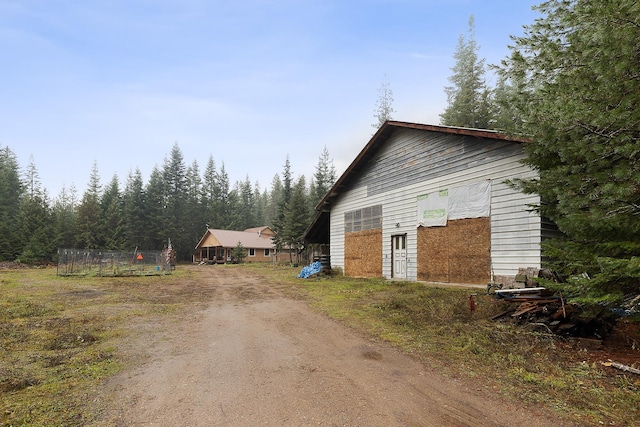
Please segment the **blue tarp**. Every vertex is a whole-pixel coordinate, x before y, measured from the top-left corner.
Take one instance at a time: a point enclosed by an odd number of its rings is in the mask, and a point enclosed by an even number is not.
[[[317,261],[308,266],[303,267],[299,275],[296,276],[299,278],[305,278],[305,279],[311,276],[311,275],[319,273],[322,269],[322,264]]]

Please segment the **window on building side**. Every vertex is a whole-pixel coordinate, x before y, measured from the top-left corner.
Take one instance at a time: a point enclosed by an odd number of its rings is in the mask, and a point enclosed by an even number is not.
[[[378,229],[382,228],[382,205],[376,205],[348,212],[346,212],[344,217],[345,225],[345,232],[354,232],[373,229]]]

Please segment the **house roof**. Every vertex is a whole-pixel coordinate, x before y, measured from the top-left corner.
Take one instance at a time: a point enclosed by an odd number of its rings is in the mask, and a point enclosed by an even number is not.
[[[329,243],[329,212],[331,204],[340,194],[348,189],[350,185],[379,149],[384,145],[394,132],[400,129],[412,129],[473,137],[485,139],[511,141],[518,143],[526,142],[526,140],[512,137],[500,132],[489,130],[455,127],[431,125],[397,121],[386,121],[373,136],[315,208],[317,213],[314,219],[303,235],[303,240],[308,243]]]
[[[259,227],[256,227],[243,230],[246,232],[255,232],[260,234],[265,231],[267,230],[272,231],[270,227],[268,226],[263,226]]]
[[[196,246],[196,249],[202,248],[208,237],[211,236],[217,241],[215,245],[211,246],[218,246],[230,248],[235,247],[240,243],[244,248],[266,249],[270,249],[274,248],[273,240],[269,237],[261,237],[259,231],[263,231],[264,227],[260,227],[258,231],[241,231],[214,229],[208,229],[200,240]]]

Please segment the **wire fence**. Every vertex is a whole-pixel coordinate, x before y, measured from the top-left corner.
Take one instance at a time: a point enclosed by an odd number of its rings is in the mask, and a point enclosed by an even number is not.
[[[160,251],[113,251],[93,250],[59,249],[58,254],[57,274],[60,276],[81,275],[106,276],[128,276],[151,275],[161,275],[170,274],[175,265],[175,259],[171,250],[164,249]]]

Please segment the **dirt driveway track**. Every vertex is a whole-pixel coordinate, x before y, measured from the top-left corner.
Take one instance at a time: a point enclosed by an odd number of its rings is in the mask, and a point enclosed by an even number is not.
[[[470,387],[468,381],[445,379],[431,369],[385,344],[372,341],[309,308],[306,303],[286,297],[262,279],[242,268],[194,267],[197,285],[215,288],[214,296],[205,308],[176,323],[164,325],[137,345],[144,345],[151,356],[142,367],[121,375],[107,385],[113,400],[105,425],[136,426],[530,426],[562,425],[531,409],[506,405],[481,386]]]

